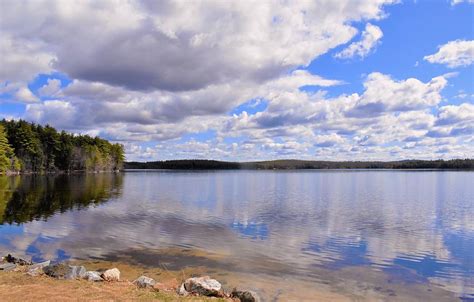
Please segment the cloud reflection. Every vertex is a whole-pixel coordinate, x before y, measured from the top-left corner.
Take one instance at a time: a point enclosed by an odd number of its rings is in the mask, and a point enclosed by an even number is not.
[[[65,254],[75,258],[105,258],[135,249],[150,250],[184,247],[224,256],[225,261],[239,264],[239,268],[257,273],[266,273],[274,263],[284,264],[290,272],[302,276],[315,277],[315,267],[335,269],[347,266],[362,265],[389,272],[399,268],[412,270],[422,278],[447,287],[458,294],[469,296],[474,294],[474,266],[471,255],[474,238],[472,219],[474,215],[472,172],[406,172],[402,171],[316,172],[269,172],[241,171],[237,172],[171,173],[127,173],[118,180],[99,181],[101,176],[94,176],[95,194],[74,191],[75,197],[68,200],[80,201],[84,210],[42,215],[28,209],[28,217],[41,217],[15,227],[4,224],[0,228],[0,250],[35,254],[45,258],[55,259]],[[23,217],[20,213],[8,214],[3,217]],[[32,184],[19,183],[22,189]],[[86,200],[103,201],[87,204]],[[16,206],[17,212],[24,209]]]

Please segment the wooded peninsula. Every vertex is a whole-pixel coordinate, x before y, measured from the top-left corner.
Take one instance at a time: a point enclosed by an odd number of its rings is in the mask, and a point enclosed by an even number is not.
[[[113,144],[103,139],[86,135],[75,135],[63,131],[59,132],[49,125],[43,126],[21,120],[8,120],[0,120],[0,173],[11,173],[20,172],[25,173],[48,172],[97,171],[114,171],[122,168],[124,159],[124,150],[122,144]]]

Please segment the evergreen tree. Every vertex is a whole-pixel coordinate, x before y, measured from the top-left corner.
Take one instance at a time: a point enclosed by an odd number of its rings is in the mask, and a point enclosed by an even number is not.
[[[11,169],[11,159],[13,156],[13,148],[9,145],[7,137],[3,126],[1,124],[0,126],[0,172],[6,172],[6,171]]]

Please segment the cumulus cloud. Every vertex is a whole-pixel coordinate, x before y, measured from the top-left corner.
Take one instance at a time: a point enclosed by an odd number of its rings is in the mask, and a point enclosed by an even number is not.
[[[466,105],[440,106],[442,99],[441,93],[450,78],[449,74],[422,81],[416,78],[396,79],[387,74],[372,72],[363,81],[363,92],[334,95],[330,87],[346,84],[339,79],[326,78],[304,69],[311,61],[335,48],[351,41],[357,33],[356,25],[366,24],[359,41],[353,42],[337,55],[341,58],[366,56],[376,47],[383,35],[381,29],[370,23],[383,18],[385,5],[396,2],[391,0],[342,1],[282,2],[243,1],[229,5],[220,1],[128,1],[109,0],[96,3],[84,1],[73,4],[67,1],[1,2],[0,33],[2,37],[0,80],[0,93],[12,94],[12,100],[27,103],[23,118],[40,123],[49,123],[61,129],[100,136],[124,143],[127,149],[127,158],[143,160],[187,157],[248,160],[288,157],[332,159],[376,159],[441,156],[463,156],[473,149],[467,138],[472,132],[472,122],[466,114],[472,109]],[[41,101],[28,89],[27,84],[40,73],[61,72],[73,81],[63,89],[59,80],[50,78],[37,94],[47,101]],[[232,114],[237,107],[247,104],[257,99],[265,103],[258,110]],[[198,133],[213,132],[212,138],[200,139]],[[143,141],[153,142],[154,146],[142,146]],[[450,147],[449,153],[435,153]]]
[[[440,156],[434,153],[442,145],[456,145],[452,152],[444,153],[444,156],[467,156],[472,148],[466,140],[472,133],[470,114],[471,104],[452,105],[440,107],[438,115],[433,115],[432,111],[442,100],[441,92],[448,82],[444,76],[436,77],[426,82],[411,78],[403,80],[395,80],[387,75],[372,72],[367,78],[364,84],[365,90],[362,94],[342,95],[330,99],[323,94],[310,94],[299,91],[288,91],[268,99],[268,108],[251,116],[244,112],[229,119],[224,128],[226,132],[238,137],[243,136],[247,137],[245,145],[254,154],[260,154],[266,158],[271,158],[259,152],[259,147],[266,143],[266,138],[272,138],[285,143],[294,143],[320,158],[368,159],[405,158],[435,158]],[[245,152],[244,148],[240,150],[240,154]]]
[[[28,87],[21,87],[15,92],[14,96],[16,101],[20,102],[29,103],[34,103],[39,101],[39,100],[31,91]]]
[[[324,135],[320,135],[316,136],[314,140],[315,142],[315,146],[320,147],[332,147],[336,145],[337,144],[341,144],[344,140],[342,137],[335,133],[330,133],[332,134]]]
[[[443,137],[452,137],[465,136],[469,137],[474,135],[474,105],[469,103],[465,103],[458,105],[448,105],[440,108],[434,127],[427,133],[428,136],[436,138]]]
[[[74,78],[126,87],[135,90],[160,90],[177,91],[201,89],[209,85],[227,82],[238,77],[253,82],[260,82],[273,78],[293,67],[307,64],[313,59],[333,48],[350,40],[356,30],[348,24],[353,21],[377,19],[383,16],[382,5],[394,2],[393,0],[384,0],[357,2],[347,0],[328,5],[322,5],[324,1],[302,2],[280,2],[244,1],[230,5],[217,1],[190,2],[186,1],[162,1],[158,4],[153,4],[148,1],[132,1],[128,2],[109,0],[99,4],[88,2],[72,3],[65,1],[27,3],[18,1],[3,3],[0,27],[9,33],[18,44],[28,41],[38,41],[38,48],[52,54],[55,59],[53,66]],[[19,20],[29,20],[27,25]]]
[[[361,94],[344,95],[331,99],[327,99],[324,94],[309,94],[299,91],[292,90],[268,95],[270,102],[267,110],[251,117],[243,116],[250,123],[254,122],[259,126],[268,128],[288,125],[303,124],[310,124],[321,122],[339,125],[347,130],[352,127],[345,124],[350,122],[350,118],[370,118],[400,112],[422,110],[429,108],[438,104],[442,98],[440,93],[448,81],[442,76],[436,77],[426,83],[413,78],[400,81],[394,80],[390,76],[379,73],[371,73],[364,83],[365,91]]]
[[[431,63],[435,63],[447,65],[449,68],[453,68],[471,65],[474,61],[474,41],[462,40],[455,40],[447,43],[443,45],[439,46],[438,51],[434,54],[423,57],[425,58],[423,59]]]
[[[394,80],[389,76],[376,72],[369,75],[364,83],[365,91],[363,95],[356,101],[354,106],[348,113],[348,115],[371,116],[393,111],[407,111],[427,108],[438,104],[442,98],[440,94],[441,90],[446,86],[447,82],[446,78],[442,76],[436,77],[427,83],[424,83],[414,78],[410,78],[403,81],[398,81]]]
[[[450,105],[444,106],[440,108],[438,116],[437,125],[442,125],[453,124],[465,121],[466,122],[470,122],[474,123],[474,104],[464,103],[458,106],[454,105]]]
[[[380,40],[383,36],[382,30],[377,26],[368,23],[365,28],[365,29],[362,33],[360,41],[351,43],[348,47],[343,50],[335,55],[336,58],[346,59],[356,57],[364,58],[378,45]]]
[[[39,72],[47,72],[51,70],[51,64],[54,59],[54,55],[44,50],[41,43],[34,39],[29,40],[19,39],[9,33],[4,31],[2,22],[6,17],[6,12],[3,10],[0,22],[1,45],[0,43],[0,83],[5,82],[26,82],[33,79]],[[4,10],[6,2],[2,2],[0,5],[0,9]]]
[[[38,92],[40,95],[45,96],[53,96],[58,93],[61,88],[61,81],[57,79],[48,79],[46,84],[39,89]]]
[[[27,105],[26,110],[26,117],[31,120],[44,124],[49,123],[53,123],[57,126],[61,128],[68,128],[72,125],[76,124],[78,120],[81,116],[77,114],[75,108],[69,103],[65,101],[55,100],[51,100],[36,104],[31,104]]]

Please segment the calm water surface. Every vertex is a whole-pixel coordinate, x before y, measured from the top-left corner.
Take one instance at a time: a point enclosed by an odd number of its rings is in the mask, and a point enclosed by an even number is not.
[[[156,266],[166,263],[170,269],[178,269],[182,266],[197,265],[234,272],[273,276],[325,284],[342,277],[338,273],[354,270],[368,272],[345,276],[372,284],[371,274],[381,274],[386,282],[397,282],[402,285],[423,284],[448,291],[453,298],[474,299],[474,172],[410,171],[244,171],[190,172],[143,171],[118,174],[0,177],[0,251],[30,255],[34,260],[49,259],[132,259],[141,265]]]

